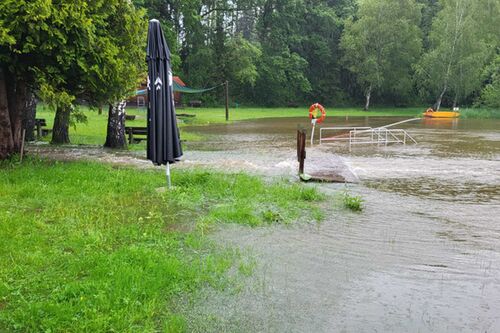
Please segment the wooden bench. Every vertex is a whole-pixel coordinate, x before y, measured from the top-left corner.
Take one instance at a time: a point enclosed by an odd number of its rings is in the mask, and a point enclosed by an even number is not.
[[[46,119],[42,118],[36,118],[35,121],[35,128],[37,136],[37,138],[43,137],[49,135],[52,131],[52,129],[47,128],[43,128],[47,126],[47,124]]]
[[[144,140],[148,140],[147,139],[148,132],[147,127],[125,127],[125,131],[128,136],[128,142],[129,144],[142,142],[140,141]],[[142,137],[137,137],[135,136],[139,135]]]
[[[202,106],[202,102],[199,100],[192,100],[188,102],[188,106],[193,107],[200,107]]]

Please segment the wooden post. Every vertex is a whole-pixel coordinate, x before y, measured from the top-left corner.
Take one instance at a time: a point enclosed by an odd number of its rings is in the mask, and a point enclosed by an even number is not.
[[[306,140],[306,133],[304,129],[299,129],[297,132],[297,156],[299,164],[299,175],[303,174],[304,172],[304,164],[306,156],[305,146]]]
[[[36,118],[35,123],[37,134],[37,139],[40,139],[42,137],[41,120],[38,119],[38,121]]]
[[[229,119],[229,95],[228,86],[228,82],[226,79],[225,84],[225,118],[227,122]]]
[[[20,150],[20,162],[22,162],[24,153],[24,149],[26,134],[26,129],[23,129],[22,134],[22,138]]]

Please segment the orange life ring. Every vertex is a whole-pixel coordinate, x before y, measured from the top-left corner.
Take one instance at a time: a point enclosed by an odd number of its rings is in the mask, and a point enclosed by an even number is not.
[[[309,109],[309,118],[312,119],[316,119],[316,123],[319,124],[323,122],[326,117],[326,113],[324,108],[321,104],[317,103],[314,103]],[[317,110],[319,110],[321,112],[321,116],[318,118]]]

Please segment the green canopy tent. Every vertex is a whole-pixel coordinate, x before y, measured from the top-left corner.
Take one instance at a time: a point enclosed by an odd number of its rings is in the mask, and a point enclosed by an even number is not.
[[[174,92],[178,92],[192,94],[202,93],[213,90],[224,84],[215,86],[210,88],[200,89],[196,89],[183,86],[182,86],[175,81],[173,81],[173,90]],[[143,89],[145,90],[138,90],[136,91],[136,95],[146,95],[147,93],[147,89]]]
[[[176,92],[186,93],[191,94],[195,94],[202,93],[213,90],[223,85],[225,86],[225,95],[226,118],[226,122],[229,118],[229,114],[228,91],[228,81],[225,82],[216,86],[208,88],[200,89],[191,88],[184,86],[181,85],[174,80],[173,83],[173,91]],[[145,90],[138,90],[136,91],[136,95],[147,95],[147,89],[143,89]]]

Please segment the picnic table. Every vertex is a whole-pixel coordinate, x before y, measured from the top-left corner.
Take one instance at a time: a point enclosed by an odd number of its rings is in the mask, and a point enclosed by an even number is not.
[[[125,131],[128,136],[128,142],[129,144],[142,142],[140,141],[144,140],[147,140],[147,133],[148,135],[147,127],[125,127]]]
[[[42,118],[36,118],[35,121],[35,127],[37,138],[43,137],[49,135],[52,131],[52,129],[48,128],[46,128],[47,124],[46,119]]]

